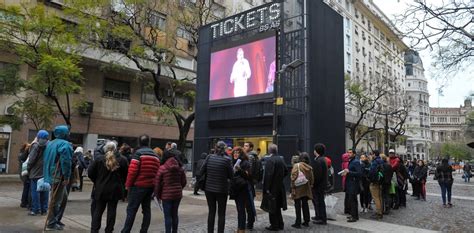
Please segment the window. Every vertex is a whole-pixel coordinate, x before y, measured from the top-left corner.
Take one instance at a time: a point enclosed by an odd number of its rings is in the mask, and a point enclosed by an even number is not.
[[[355,28],[354,32],[357,36],[358,34],[358,27],[356,24],[354,27],[354,30]]]
[[[159,102],[156,98],[154,93],[153,86],[145,83],[142,86],[141,101],[143,104],[158,105],[159,103]]]
[[[365,31],[362,31],[362,39],[365,40],[366,39],[365,35]]]
[[[164,31],[166,27],[166,15],[162,14],[158,12],[152,12],[149,19],[151,21],[149,22],[151,26],[157,28],[162,31]]]
[[[188,97],[182,96],[176,96],[174,100],[174,105],[179,108],[181,108],[185,110],[192,110],[192,103]]]
[[[346,35],[346,47],[350,48],[351,46],[351,40],[349,35]]]
[[[359,18],[359,14],[357,9],[355,9],[355,17],[358,18]]]
[[[358,42],[355,42],[356,51],[359,52],[360,51],[359,44]]]
[[[130,100],[130,82],[122,81],[111,79],[106,78],[105,80],[104,87],[104,92],[103,96],[105,97],[117,99],[122,100]]]
[[[176,34],[177,36],[187,40],[190,41],[192,40],[192,35],[187,31],[183,28],[182,27],[178,27],[176,31]]]
[[[195,64],[194,59],[188,58],[176,57],[176,65],[183,68],[191,70],[195,70]]]

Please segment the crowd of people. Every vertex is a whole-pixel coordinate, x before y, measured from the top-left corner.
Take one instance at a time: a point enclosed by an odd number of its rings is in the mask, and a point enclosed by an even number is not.
[[[214,232],[217,212],[217,232],[224,232],[228,200],[234,200],[237,213],[237,232],[252,230],[257,219],[255,201],[257,188],[262,189],[262,199],[260,208],[269,214],[269,225],[267,231],[282,231],[285,225],[281,211],[287,209],[287,191],[284,180],[289,179],[289,187],[296,211],[296,218],[291,227],[297,228],[308,227],[311,221],[315,224],[326,225],[328,218],[326,200],[334,190],[336,176],[341,176],[344,193],[344,213],[349,223],[359,221],[359,202],[362,213],[373,212],[372,218],[381,219],[391,211],[406,207],[408,185],[412,183],[413,195],[417,200],[426,201],[426,185],[428,169],[423,160],[404,161],[391,149],[388,156],[377,151],[367,154],[357,155],[350,148],[342,157],[341,170],[336,174],[330,156],[326,156],[326,146],[320,143],[315,144],[312,153],[302,152],[292,158],[290,169],[278,151],[278,146],[274,144],[269,145],[268,154],[261,158],[251,142],[245,142],[242,147],[229,148],[222,140],[208,153],[203,153],[196,165],[196,178],[194,194],[199,195],[199,189],[204,190],[208,206],[207,231]],[[21,174],[24,184],[21,206],[29,209],[29,216],[46,215],[45,230],[64,230],[62,219],[70,191],[83,191],[83,174],[88,176],[93,183],[91,195],[91,232],[100,232],[103,212],[107,209],[105,232],[114,232],[117,206],[120,200],[127,201],[126,218],[121,232],[131,232],[140,206],[143,217],[139,232],[147,232],[151,223],[151,205],[152,199],[163,208],[165,232],[177,232],[179,221],[178,211],[186,183],[185,166],[187,162],[175,143],[167,143],[164,149],[150,147],[150,137],[144,134],[138,138],[138,147],[135,151],[125,143],[119,148],[117,142],[107,140],[92,151],[85,152],[82,147],[74,147],[68,140],[69,128],[62,125],[54,128],[54,140],[49,141],[49,133],[43,129],[39,131],[34,141],[22,148],[19,158],[23,163]],[[453,169],[445,158],[436,169],[435,178],[439,182],[444,207],[452,207],[451,192],[453,181]],[[314,206],[314,216],[310,217],[309,200]]]

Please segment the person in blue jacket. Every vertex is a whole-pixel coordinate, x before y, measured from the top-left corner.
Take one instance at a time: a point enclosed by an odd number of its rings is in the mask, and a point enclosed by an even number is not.
[[[44,152],[44,163],[43,165],[44,181],[52,185],[52,196],[48,213],[46,230],[62,230],[64,226],[60,221],[61,209],[61,205],[66,203],[62,201],[68,196],[66,187],[69,183],[71,175],[71,167],[73,150],[71,144],[67,141],[69,136],[69,130],[67,126],[63,125],[55,126],[54,133],[55,139],[49,142]]]
[[[345,191],[350,203],[349,210],[350,216],[347,221],[350,222],[355,222],[359,220],[358,211],[358,205],[357,196],[360,192],[360,178],[362,175],[362,168],[359,160],[356,158],[355,153],[351,153],[350,155],[348,168],[344,169],[342,175],[346,177]]]

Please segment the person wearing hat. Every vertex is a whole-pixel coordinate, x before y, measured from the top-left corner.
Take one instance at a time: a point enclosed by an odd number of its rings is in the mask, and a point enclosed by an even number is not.
[[[29,213],[30,216],[35,216],[40,214],[45,215],[47,211],[49,191],[44,191],[38,192],[37,189],[38,180],[43,178],[43,153],[46,146],[48,142],[49,133],[45,130],[40,130],[37,134],[35,139],[31,145],[30,152],[28,156],[29,157],[27,165],[27,169],[31,183],[30,189],[32,201],[32,207]]]

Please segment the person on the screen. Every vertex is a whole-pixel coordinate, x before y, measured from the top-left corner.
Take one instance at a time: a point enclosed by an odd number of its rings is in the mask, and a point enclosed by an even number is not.
[[[238,97],[247,96],[247,80],[250,79],[251,75],[251,71],[250,66],[248,60],[244,58],[244,52],[242,48],[237,49],[237,61],[234,63],[230,79],[230,83],[234,83],[234,97]]]
[[[276,67],[275,60],[270,64],[269,69],[266,89],[265,91],[266,93],[273,92],[275,77],[276,73]]]

